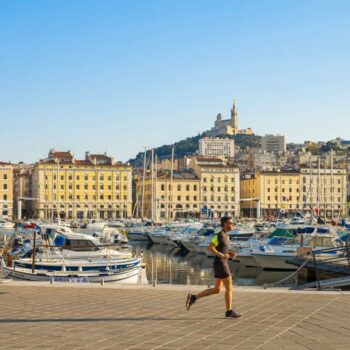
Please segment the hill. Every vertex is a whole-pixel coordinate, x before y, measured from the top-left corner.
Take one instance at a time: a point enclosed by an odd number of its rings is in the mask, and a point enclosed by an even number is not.
[[[165,145],[155,148],[155,153],[159,159],[171,158],[172,147],[175,146],[174,153],[175,160],[176,159],[182,158],[187,155],[193,155],[198,153],[199,145],[199,139],[205,137],[205,133],[195,136],[184,139],[177,142],[173,145]],[[230,138],[235,140],[235,144],[244,149],[248,147],[261,147],[261,136],[253,135],[246,135],[241,134],[232,136],[224,135],[220,137]],[[143,152],[139,152],[134,159],[130,159],[129,162],[135,167],[143,167]]]

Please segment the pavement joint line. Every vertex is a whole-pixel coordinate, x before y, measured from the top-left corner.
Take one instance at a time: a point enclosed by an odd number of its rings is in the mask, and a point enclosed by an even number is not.
[[[322,310],[336,301],[339,297],[334,298],[336,299],[331,300],[327,303],[315,310],[310,314],[306,316],[301,320],[293,325],[282,331],[277,334],[272,338],[264,342],[264,343],[257,347],[257,349],[258,349],[270,342],[274,339],[278,337],[292,329],[304,321],[308,319]]]
[[[197,341],[193,343],[193,344],[197,343],[206,339],[210,336],[212,335],[210,334],[208,335],[207,335],[203,337]],[[223,330],[221,327],[220,332],[221,332],[225,330],[225,329],[230,327],[232,326],[230,323],[230,325],[226,327]],[[208,345],[207,347],[202,348],[202,350],[204,350],[211,346],[212,345]],[[232,320],[226,320],[225,318],[225,322],[232,322]],[[270,300],[266,302],[266,304],[271,303],[271,300]],[[254,309],[258,308],[258,306],[256,306],[252,309]],[[239,319],[238,318],[237,323],[241,320],[243,319]],[[180,347],[179,350],[184,348],[185,347]],[[166,345],[170,343],[165,343],[167,344],[163,344]]]
[[[239,343],[233,346],[233,348],[238,347],[242,345],[248,340],[254,336],[262,332],[266,332],[267,329],[274,327],[279,323],[277,322],[274,323],[268,327],[263,329],[251,336],[245,339]],[[266,320],[271,319],[276,315],[274,314],[272,314],[266,318],[261,320],[257,323],[254,324],[257,324],[264,323]],[[243,328],[240,333],[244,332],[244,331],[249,329],[249,326],[248,326],[244,328]],[[223,339],[225,339],[226,340],[233,336],[231,335]],[[288,303],[291,301],[287,301],[287,300],[282,303],[284,304]],[[251,318],[255,317],[253,316],[248,316],[248,319]],[[262,310],[261,313],[263,313],[266,311]]]

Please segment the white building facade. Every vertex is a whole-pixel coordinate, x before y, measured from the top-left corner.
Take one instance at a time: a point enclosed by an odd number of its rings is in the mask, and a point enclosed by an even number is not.
[[[214,138],[206,137],[199,140],[199,155],[206,157],[217,157],[234,158],[234,140],[226,138]]]
[[[285,136],[283,135],[276,135],[268,134],[262,137],[262,150],[268,153],[281,154],[285,152],[286,152],[286,143]]]

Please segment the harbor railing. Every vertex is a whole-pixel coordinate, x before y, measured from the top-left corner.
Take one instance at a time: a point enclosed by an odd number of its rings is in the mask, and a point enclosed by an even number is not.
[[[345,275],[350,275],[350,246],[349,242],[342,247],[328,248],[315,250],[311,252],[312,258],[316,281],[317,289],[320,290],[322,289],[320,276],[320,272],[325,270],[324,267],[327,266],[329,272],[339,273]]]

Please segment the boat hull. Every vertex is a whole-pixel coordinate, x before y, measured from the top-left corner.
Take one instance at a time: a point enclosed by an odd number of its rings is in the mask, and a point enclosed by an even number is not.
[[[286,259],[293,257],[292,255],[279,255],[259,254],[254,254],[252,255],[257,262],[263,269],[280,270],[296,270],[297,268],[296,266],[286,263]]]
[[[110,282],[131,283],[135,283],[137,282],[140,270],[140,266],[132,270],[127,272],[117,273],[91,273],[87,274],[83,273],[74,273],[68,272],[50,273],[36,270],[33,274],[31,270],[25,269],[16,269],[7,267],[3,269],[4,273],[9,277],[21,280],[31,281],[46,282],[69,282],[92,283]]]
[[[237,258],[241,263],[242,264],[248,267],[258,267],[260,266],[253,256],[249,255],[242,255],[238,254],[237,257]]]
[[[148,234],[149,238],[152,242],[154,244],[172,245],[176,246],[176,243],[170,239],[167,235],[160,235]]]

